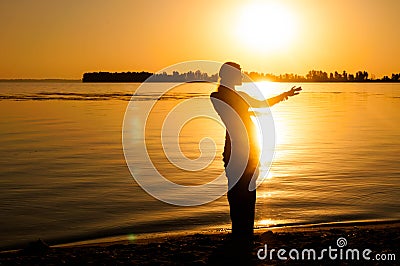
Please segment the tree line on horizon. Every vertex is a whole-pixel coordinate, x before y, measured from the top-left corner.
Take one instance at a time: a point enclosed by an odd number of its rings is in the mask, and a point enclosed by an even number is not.
[[[177,71],[173,71],[171,75],[166,72],[161,73],[139,72],[89,72],[83,74],[82,82],[142,82],[146,81],[151,82],[218,82],[218,73],[210,75],[208,73],[198,70],[194,72],[192,71],[181,73]],[[276,75],[268,73],[250,72],[243,72],[254,81],[290,82],[400,82],[400,73],[392,73],[391,77],[385,75],[382,79],[377,79],[372,75],[365,71],[359,71],[354,74],[350,74],[345,71],[341,73],[336,71],[333,73],[328,73],[323,71],[311,70],[306,76],[291,74]]]
[[[376,79],[374,75],[369,76],[369,73],[365,71],[359,71],[354,74],[350,74],[345,71],[341,73],[336,71],[333,73],[329,73],[322,71],[312,70],[307,73],[307,76],[303,76],[295,74],[285,74],[277,76],[278,75],[260,73],[256,72],[245,72],[252,80],[256,81],[260,81],[267,80],[277,82],[370,82],[400,82],[400,73],[396,74],[392,73],[391,77],[385,76],[380,79]]]
[[[139,72],[116,72],[112,73],[108,72],[98,72],[84,73],[82,80],[84,82],[143,82],[147,80],[150,82],[188,82],[193,81],[218,82],[218,75],[216,74],[209,76],[209,74],[198,70],[194,72],[192,71],[181,73],[177,71],[173,71],[173,73],[169,74],[166,72],[161,73]]]

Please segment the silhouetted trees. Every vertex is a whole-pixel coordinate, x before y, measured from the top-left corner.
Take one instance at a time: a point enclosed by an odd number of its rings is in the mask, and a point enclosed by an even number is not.
[[[250,80],[257,81],[264,81],[266,80],[276,82],[305,82],[306,78],[303,76],[295,74],[290,73],[289,75],[288,73],[281,75],[277,76],[270,73],[266,74],[265,73],[253,72],[245,72],[246,75],[252,79]]]
[[[124,72],[120,73],[100,72],[84,73],[83,76],[82,81],[85,82],[142,82],[153,75],[152,73],[141,71],[143,72]]]
[[[400,82],[400,74],[392,74],[391,78],[385,75],[382,79],[375,79],[372,74],[373,79],[369,79],[369,73],[365,71],[359,71],[354,74],[350,74],[344,70],[341,74],[337,71],[327,74],[329,73],[319,70],[310,70],[305,77],[300,75],[294,74],[284,74],[278,75],[268,74],[256,72],[245,72],[251,79],[255,81],[259,81],[266,80],[276,82]]]
[[[171,75],[165,72],[153,74],[149,72],[117,72],[113,73],[107,72],[98,72],[84,73],[82,80],[84,82],[142,82],[146,81],[153,82],[218,82],[218,75],[217,73],[210,75],[197,70],[196,72],[191,71],[184,73],[180,73],[177,71],[173,71]],[[276,82],[400,82],[400,73],[396,74],[394,73],[390,76],[385,76],[381,79],[375,79],[374,74],[370,80],[369,77],[369,73],[365,71],[359,71],[354,74],[350,74],[344,71],[340,74],[337,70],[333,73],[329,73],[319,70],[310,70],[305,77],[303,76],[291,73],[276,75],[270,73],[248,72],[244,73],[254,81],[264,81],[264,80]]]
[[[322,71],[310,70],[306,76],[306,81],[317,82],[379,82],[384,81],[397,82],[400,78],[398,74],[392,74],[392,78],[385,76],[381,79],[375,79],[373,74],[371,79],[369,79],[369,73],[365,71],[359,71],[354,74],[350,74],[345,71],[341,74],[337,71],[330,73],[328,78],[327,73]]]
[[[196,72],[191,71],[181,74],[177,71],[173,71],[172,75],[165,72],[161,73],[137,72],[124,72],[120,73],[116,72],[115,73],[105,72],[98,72],[84,73],[82,80],[84,82],[143,82],[147,80],[150,82],[185,82],[202,81],[217,82],[218,78],[217,74],[212,75],[210,76],[206,73],[204,73],[199,70],[195,71]]]
[[[365,71],[361,72],[363,71],[359,71],[356,73],[355,80],[356,81],[368,81],[368,73]]]
[[[306,77],[308,81],[320,82],[328,80],[328,74],[325,72],[321,71],[311,70],[311,72],[310,70],[306,76]],[[337,72],[336,71],[335,74],[335,78],[337,74]]]

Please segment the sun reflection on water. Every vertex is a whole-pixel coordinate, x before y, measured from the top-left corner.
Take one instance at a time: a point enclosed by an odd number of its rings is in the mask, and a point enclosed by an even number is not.
[[[271,219],[262,219],[264,220],[260,220],[256,222],[256,225],[261,226],[272,226],[277,224],[276,221],[275,221]]]

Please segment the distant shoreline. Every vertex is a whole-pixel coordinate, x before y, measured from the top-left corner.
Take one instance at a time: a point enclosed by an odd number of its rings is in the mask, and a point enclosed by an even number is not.
[[[211,74],[199,70],[182,73],[175,71],[169,73],[165,72],[159,73],[143,72],[88,72],[83,74],[82,82],[166,82],[175,82],[179,83],[194,82],[208,82],[217,83],[219,79],[218,73]],[[355,74],[350,74],[345,71],[341,74],[336,71],[333,73],[329,73],[322,71],[310,70],[306,76],[295,74],[276,75],[269,73],[247,72],[243,72],[244,76],[244,82],[251,81],[291,82],[297,83],[306,82],[400,82],[400,73],[397,74],[393,73],[391,77],[385,75],[382,79],[376,78],[372,74],[370,79],[367,71],[359,71]]]
[[[0,79],[0,82],[50,82],[48,83],[55,82],[72,82],[70,83],[82,82],[82,80],[80,79],[54,79],[48,78],[50,79]]]
[[[18,79],[0,79],[0,82],[32,82],[63,83],[141,83],[145,82],[150,83],[199,83],[203,82],[212,83],[218,83],[219,80],[218,73],[210,74],[206,72],[202,72],[199,70],[182,73],[177,72],[179,71],[157,73],[145,72],[146,71],[136,72],[87,72],[83,74],[82,79],[43,78],[43,79],[26,78]],[[400,73],[396,74],[392,73],[392,77],[386,76],[382,78],[376,78],[372,74],[370,79],[367,71],[359,71],[355,74],[350,74],[345,71],[341,74],[336,71],[333,73],[329,73],[322,71],[310,70],[306,76],[295,74],[291,74],[277,75],[254,72],[244,72],[244,82],[266,82],[289,83],[378,83],[400,83]]]
[[[0,83],[8,83],[6,82],[15,83],[30,83],[28,82],[38,83],[42,82],[47,83],[144,83],[141,81],[83,81],[79,79],[22,79],[0,79]],[[294,84],[303,83],[400,83],[400,80],[396,81],[388,80],[389,81],[379,80],[353,81],[279,81],[259,80],[255,81],[256,82],[262,82],[285,83],[296,83]],[[203,82],[216,83],[209,81],[193,81],[189,82],[181,81],[151,81],[151,83],[205,83]]]

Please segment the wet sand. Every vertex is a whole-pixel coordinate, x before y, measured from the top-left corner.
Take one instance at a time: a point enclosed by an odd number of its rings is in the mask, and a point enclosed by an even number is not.
[[[192,234],[165,235],[146,238],[135,241],[130,240],[84,244],[77,243],[63,246],[48,246],[43,242],[32,243],[23,250],[4,252],[0,253],[0,265],[129,265],[270,265],[293,264],[297,265],[312,264],[350,265],[356,262],[371,265],[396,265],[400,259],[398,252],[400,241],[400,222],[373,223],[336,224],[322,225],[285,227],[256,230],[254,244],[247,253],[243,245],[232,242],[230,232],[208,232]],[[317,251],[315,261],[312,254],[308,258],[308,252],[304,253],[305,259],[301,259],[303,249],[313,249]],[[357,249],[359,253],[359,261],[350,252],[346,260],[346,253],[348,249]],[[331,251],[332,258],[336,254],[336,259],[331,259],[327,250],[319,261],[322,249],[330,249],[337,249]],[[277,251],[284,248],[287,252],[281,255],[287,259],[278,258]],[[294,259],[289,257],[289,253],[293,248],[300,252],[297,260],[295,252],[290,253]],[[363,259],[363,252],[366,248],[372,251],[365,255],[371,260]],[[344,238],[347,243],[342,241],[339,248],[338,238]],[[265,244],[267,244],[267,257],[263,259],[265,255]],[[340,250],[344,251],[340,260]],[[272,248],[275,250],[270,258]],[[377,260],[377,253],[381,261]],[[262,259],[258,259],[258,253]]]

